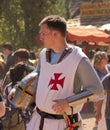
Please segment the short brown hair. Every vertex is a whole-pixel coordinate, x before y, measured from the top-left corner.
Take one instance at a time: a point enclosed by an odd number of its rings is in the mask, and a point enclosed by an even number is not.
[[[63,35],[61,36],[64,36],[65,38],[66,34],[66,28],[67,30],[66,20],[64,18],[57,15],[51,15],[46,17],[40,22],[40,24],[38,25],[42,26],[40,25],[46,24],[47,24],[47,25],[50,29],[57,30]]]
[[[11,51],[13,50],[12,44],[8,42],[8,43],[3,44],[2,47],[3,48],[7,49]]]
[[[12,82],[12,86],[13,85],[18,81],[20,81],[23,77],[24,70],[26,72],[27,72],[28,75],[28,66],[26,64],[22,63],[19,63],[17,64],[12,68],[10,68],[10,78]]]
[[[24,48],[19,48],[21,49],[16,50],[14,54],[15,57],[21,57],[19,58],[24,59],[28,60],[30,55],[29,51],[28,50]]]

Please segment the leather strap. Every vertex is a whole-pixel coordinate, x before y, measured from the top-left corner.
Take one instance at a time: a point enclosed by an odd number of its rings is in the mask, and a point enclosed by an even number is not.
[[[44,122],[45,118],[57,120],[64,119],[63,115],[60,115],[50,114],[42,111],[38,108],[36,108],[36,109],[38,113],[41,117],[40,123],[39,130],[43,130]],[[73,116],[73,120],[77,121],[78,118],[78,114],[74,114]],[[71,116],[71,115],[69,115],[68,117],[70,120]],[[77,126],[76,125],[76,127],[77,127]],[[77,129],[76,128],[76,130],[77,130]]]

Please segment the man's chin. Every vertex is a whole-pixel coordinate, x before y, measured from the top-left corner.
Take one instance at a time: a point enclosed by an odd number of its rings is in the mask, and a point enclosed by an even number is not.
[[[43,44],[44,48],[50,49],[50,46]]]
[[[48,46],[44,43],[42,41],[42,45],[44,48],[48,48]]]

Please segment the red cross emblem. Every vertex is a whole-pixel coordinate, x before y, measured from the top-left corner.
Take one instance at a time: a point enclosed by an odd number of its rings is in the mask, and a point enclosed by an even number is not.
[[[59,79],[62,74],[63,73],[54,73],[54,79],[51,78],[51,79],[48,86],[52,85],[52,88],[51,86],[50,90],[54,90],[58,91],[58,86],[56,85],[60,85],[63,89],[65,77],[61,79]]]

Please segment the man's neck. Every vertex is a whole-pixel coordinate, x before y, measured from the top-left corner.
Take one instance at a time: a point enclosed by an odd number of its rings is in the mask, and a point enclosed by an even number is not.
[[[56,43],[58,44],[51,49],[56,53],[60,52],[61,51],[67,47],[67,42],[65,40],[64,42],[60,43],[62,42],[58,43]]]

